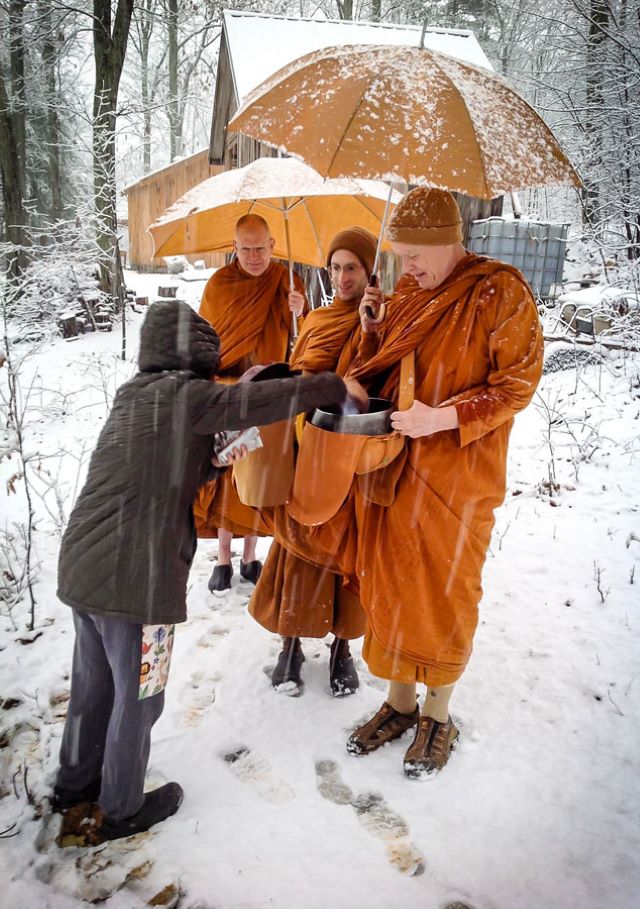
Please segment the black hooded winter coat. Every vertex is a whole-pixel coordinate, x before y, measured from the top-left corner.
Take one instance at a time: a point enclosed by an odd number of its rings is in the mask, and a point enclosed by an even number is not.
[[[167,624],[186,620],[186,582],[196,547],[192,505],[198,487],[210,476],[214,432],[272,423],[319,406],[343,402],[347,392],[343,380],[332,374],[223,385],[211,381],[219,361],[219,338],[210,324],[184,303],[169,301],[151,305],[140,333],[139,372],[118,390],[112,409],[93,452],[86,481],[71,514],[61,545],[58,570],[58,596],[63,603],[81,610],[143,624]]]

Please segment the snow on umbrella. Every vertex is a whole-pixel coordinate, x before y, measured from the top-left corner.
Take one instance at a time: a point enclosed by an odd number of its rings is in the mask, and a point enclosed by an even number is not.
[[[234,230],[237,220],[245,214],[254,213],[265,217],[275,241],[274,256],[311,265],[324,266],[331,239],[340,231],[356,225],[375,233],[379,231],[388,194],[387,185],[377,181],[348,179],[326,180],[310,167],[294,158],[260,158],[245,167],[223,172],[207,179],[189,191],[164,212],[148,229],[154,239],[156,257],[212,251],[227,251],[233,248]],[[393,202],[401,197],[395,194]]]
[[[368,46],[332,47],[313,52],[288,65],[258,86],[249,96],[229,124],[229,128],[297,155],[326,177],[348,176],[421,183],[486,199],[523,188],[557,183],[582,184],[542,117],[500,77],[449,56],[419,47]]]

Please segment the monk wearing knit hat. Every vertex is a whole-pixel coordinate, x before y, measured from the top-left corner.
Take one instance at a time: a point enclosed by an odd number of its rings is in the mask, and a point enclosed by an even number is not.
[[[260,624],[283,637],[283,646],[272,675],[272,685],[276,691],[290,695],[298,695],[302,688],[301,668],[304,658],[300,637],[323,638],[330,631],[334,635],[329,658],[330,691],[335,697],[353,694],[360,684],[349,648],[349,640],[364,634],[364,615],[356,597],[343,586],[341,575],[297,557],[275,541],[271,547],[260,578],[249,605],[249,611]],[[359,305],[373,269],[377,244],[376,238],[365,229],[355,226],[337,234],[331,242],[327,257],[327,267],[335,293],[331,305],[313,310],[306,318],[291,356],[290,366],[309,375],[327,369],[340,371],[339,363],[348,364],[356,354],[360,335]]]
[[[389,464],[367,475],[367,485],[357,475],[330,519],[308,528],[296,512],[275,535],[300,557],[318,560],[343,575],[344,583],[357,595],[367,617],[363,655],[372,674],[390,681],[387,698],[376,714],[352,733],[346,746],[351,754],[365,755],[416,727],[414,739],[403,759],[406,776],[421,779],[444,767],[459,733],[449,713],[449,698],[470,657],[481,595],[481,575],[494,521],[494,511],[505,496],[507,447],[514,416],[530,402],[542,373],[543,343],[535,301],[521,273],[507,264],[466,252],[462,242],[462,219],[453,195],[441,190],[420,187],[409,192],[395,208],[387,231],[394,253],[401,258],[403,274],[392,297],[385,302],[379,288],[367,287],[360,305],[362,331],[359,346],[347,366],[342,358],[336,371],[359,380],[372,393],[397,402],[391,425],[406,440],[404,450]],[[413,404],[398,409],[401,365],[413,362]],[[417,702],[417,682],[427,686],[422,708]],[[335,468],[331,486],[338,487]]]

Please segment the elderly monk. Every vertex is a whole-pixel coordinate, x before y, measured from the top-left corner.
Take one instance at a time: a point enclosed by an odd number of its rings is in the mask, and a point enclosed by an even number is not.
[[[206,285],[199,312],[215,329],[221,339],[221,357],[218,381],[235,382],[251,365],[287,361],[293,316],[300,317],[305,307],[304,289],[299,277],[295,274],[295,288],[290,290],[288,269],[271,260],[275,242],[263,217],[249,214],[243,217],[236,224],[233,248],[235,255],[234,261],[215,272]],[[194,505],[194,512],[198,537],[218,537],[218,562],[208,582],[209,589],[217,594],[230,588],[233,571],[231,563],[231,541],[234,535],[244,537],[243,555],[240,564],[240,575],[245,580],[256,584],[263,565],[255,556],[257,533],[267,534],[268,529],[257,512],[241,503],[231,479],[231,471],[227,471],[222,478],[202,488]]]
[[[368,287],[360,306],[363,334],[358,352],[343,374],[359,379],[370,392],[398,402],[402,363],[412,362],[414,398],[412,405],[392,413],[392,426],[406,441],[403,451],[388,465],[350,483],[335,514],[322,525],[308,526],[292,517],[295,495],[289,506],[289,518],[276,529],[276,537],[299,556],[309,555],[342,574],[359,597],[367,617],[363,655],[372,673],[390,682],[386,702],[368,722],[355,729],[348,741],[349,753],[366,755],[416,726],[415,737],[404,758],[405,775],[418,780],[444,767],[459,733],[449,714],[449,698],[470,657],[481,595],[481,573],[494,521],[494,510],[505,496],[507,447],[514,416],[530,402],[542,373],[543,343],[535,302],[520,272],[508,265],[469,253],[463,248],[460,212],[451,193],[420,187],[408,193],[394,211],[388,232],[394,252],[402,259],[404,276],[385,307],[379,289]],[[421,710],[417,704],[416,683],[427,685]],[[330,477],[331,487],[339,487],[337,466]],[[303,463],[304,437],[297,466]]]
[[[336,697],[353,694],[360,684],[349,648],[349,640],[364,634],[364,615],[356,597],[344,587],[340,575],[301,559],[274,541],[248,608],[255,619],[269,631],[283,635],[283,645],[271,678],[274,690],[294,697],[302,691],[301,667],[304,657],[300,637],[324,638],[327,633],[333,633],[329,662],[330,691]],[[373,269],[377,242],[374,236],[362,228],[353,227],[337,234],[331,242],[327,258],[327,265],[334,293],[331,305],[313,310],[306,318],[291,357],[291,366],[307,374],[336,369],[341,359],[348,365],[355,355],[360,334],[359,305]]]

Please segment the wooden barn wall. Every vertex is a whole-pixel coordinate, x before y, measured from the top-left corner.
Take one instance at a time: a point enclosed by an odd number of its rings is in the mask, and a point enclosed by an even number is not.
[[[129,235],[129,266],[142,271],[167,271],[164,259],[153,259],[153,242],[147,231],[148,226],[170,205],[191,188],[224,168],[209,164],[208,149],[174,164],[142,180],[127,190]],[[204,260],[206,267],[219,267],[225,263],[224,253],[201,253],[186,257],[191,261]]]

